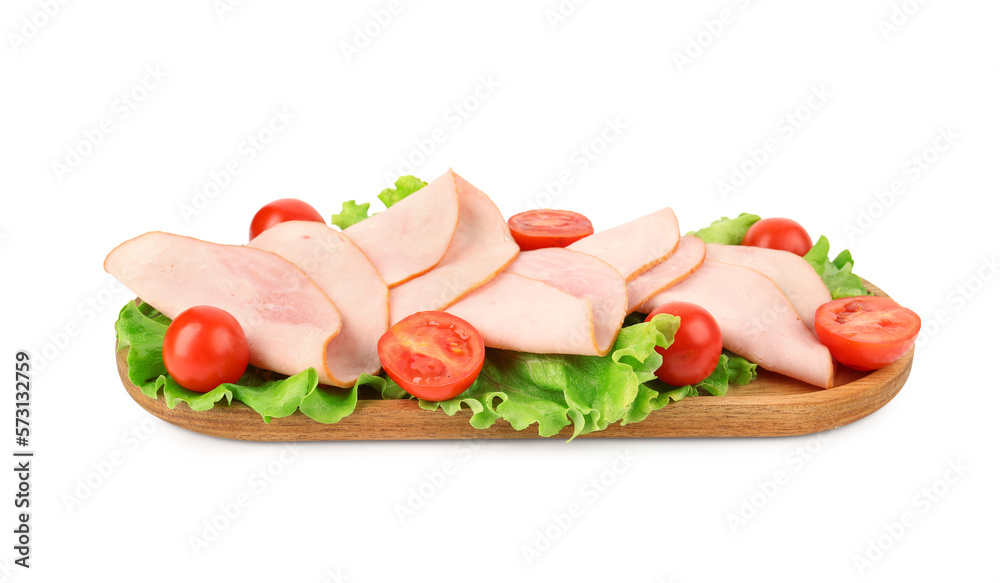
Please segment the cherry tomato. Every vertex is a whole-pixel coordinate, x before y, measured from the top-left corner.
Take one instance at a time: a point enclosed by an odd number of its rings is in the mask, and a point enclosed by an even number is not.
[[[565,247],[578,240],[594,233],[593,225],[584,215],[570,211],[545,209],[522,212],[512,216],[507,222],[514,239],[523,251],[551,247]]]
[[[484,342],[480,333],[468,322],[449,313],[437,311],[415,313],[397,322],[378,341],[377,350],[384,369],[387,375],[413,396],[430,401],[442,401],[456,397],[468,388],[476,379],[483,366],[485,354]]]
[[[312,221],[326,223],[323,218],[314,207],[303,201],[291,197],[274,201],[261,208],[252,219],[249,231],[250,241],[264,231],[280,223],[293,220]]]
[[[224,383],[235,383],[242,377],[249,363],[249,348],[246,336],[239,322],[227,311],[212,306],[198,305],[181,312],[169,325],[163,340],[163,360],[169,374],[180,385],[192,391],[207,392]]]
[[[862,296],[840,299],[821,305],[816,311],[815,326],[818,339],[829,348],[833,357],[842,364],[858,370],[873,370],[894,362],[908,351],[913,345],[919,332],[921,321],[917,314],[888,298],[873,296]]]
[[[659,347],[655,348],[663,357],[663,363],[655,373],[659,379],[668,384],[675,386],[693,385],[707,378],[717,367],[722,351],[722,333],[717,321],[707,310],[693,303],[676,301],[667,303],[657,308],[647,316],[646,321],[650,321],[654,316],[663,313],[667,313],[680,317],[680,324],[672,344],[665,349]]]
[[[750,228],[742,241],[742,245],[754,246],[787,251],[803,256],[812,248],[813,244],[808,232],[798,223],[790,219],[784,218],[767,218],[754,223]]]

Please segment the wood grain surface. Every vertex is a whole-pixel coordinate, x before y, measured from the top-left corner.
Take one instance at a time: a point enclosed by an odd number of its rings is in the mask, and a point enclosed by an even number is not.
[[[892,365],[866,374],[838,366],[833,389],[819,389],[785,376],[760,369],[758,379],[743,387],[731,387],[725,397],[705,396],[689,397],[653,412],[644,421],[626,426],[614,425],[580,438],[607,438],[779,436],[808,434],[840,427],[869,415],[889,402],[903,386],[911,369],[914,353],[912,349]],[[336,424],[320,424],[299,412],[265,423],[260,415],[242,403],[220,404],[208,411],[193,412],[183,402],[170,410],[161,395],[157,400],[146,397],[127,377],[126,348],[116,353],[119,375],[129,395],[148,412],[177,426],[206,435],[239,440],[262,441],[438,440],[443,439],[539,439],[535,424],[517,432],[501,418],[489,429],[479,430],[469,425],[470,411],[464,410],[451,417],[440,411],[425,411],[414,400],[359,399],[355,412]],[[550,439],[568,439],[571,433],[570,427]],[[879,295],[886,294],[866,282],[870,290]]]

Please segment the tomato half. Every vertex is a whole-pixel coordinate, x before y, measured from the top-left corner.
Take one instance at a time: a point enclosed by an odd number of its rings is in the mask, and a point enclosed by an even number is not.
[[[647,316],[646,321],[650,321],[654,316],[663,313],[667,313],[680,317],[680,324],[672,344],[665,349],[657,347],[657,351],[663,358],[663,363],[655,373],[659,379],[668,384],[678,386],[693,385],[707,378],[717,367],[722,351],[722,333],[717,321],[707,310],[693,303],[676,301],[665,304],[657,308]]]
[[[325,223],[324,219],[315,208],[302,200],[291,198],[275,200],[261,208],[252,219],[249,231],[250,241],[264,231],[280,223],[293,220],[312,221]]]
[[[570,211],[547,209],[541,209],[519,213],[509,218],[508,225],[514,239],[522,250],[529,250],[552,247],[565,247],[578,240],[594,233],[593,225],[589,219],[581,214]]]
[[[767,218],[756,222],[750,228],[742,241],[742,245],[754,246],[787,251],[803,256],[812,248],[813,244],[808,232],[798,223],[790,219],[784,218]]]
[[[860,370],[873,370],[889,364],[901,357],[913,346],[920,329],[920,319],[917,314],[888,298],[875,296],[862,296],[840,299],[821,305],[816,311],[815,326],[818,339],[828,348],[835,359],[846,366]]]
[[[239,322],[227,311],[211,306],[201,305],[192,307],[180,313],[169,325],[163,340],[163,361],[171,377],[183,387],[196,392],[208,392],[223,383],[236,383],[246,371],[249,360],[249,348],[246,336]]]
[[[430,401],[443,401],[457,396],[467,389],[476,379],[484,364],[485,348],[481,334],[468,322],[449,313],[437,311],[417,312],[401,320],[391,327],[378,341],[377,350],[386,374],[411,395]]]

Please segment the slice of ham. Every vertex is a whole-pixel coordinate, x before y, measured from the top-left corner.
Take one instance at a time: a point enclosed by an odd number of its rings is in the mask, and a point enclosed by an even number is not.
[[[764,368],[824,388],[833,387],[834,364],[829,351],[799,318],[791,304],[774,282],[760,272],[744,267],[706,259],[702,267],[682,282],[657,294],[643,305],[640,311],[647,313],[668,302],[685,301],[700,305],[713,315],[721,328],[724,347],[746,358]]]
[[[614,343],[626,313],[627,294],[624,279],[611,265],[590,255],[564,248],[546,248],[521,253],[513,263],[506,269],[506,273],[512,273],[541,281],[579,298],[585,299],[590,303],[593,321],[586,326],[587,330],[592,330],[598,354],[606,354]],[[556,321],[555,326],[562,326]]]
[[[430,270],[442,260],[456,232],[459,218],[459,199],[455,175],[450,171],[398,202],[385,211],[363,220],[342,232],[364,251],[389,287],[393,287]]]
[[[114,249],[105,260],[105,269],[145,301],[170,318],[195,305],[211,305],[227,311],[239,321],[248,339],[251,365],[293,376],[311,366],[317,370],[321,382],[332,385],[335,381],[327,364],[332,342],[342,327],[340,315],[330,298],[298,268],[276,254],[251,247],[215,244],[192,238],[160,232],[150,232],[125,242]]]
[[[826,285],[810,264],[801,257],[790,252],[759,247],[736,245],[707,244],[707,255],[709,259],[753,269],[772,279],[789,300],[804,323],[814,332],[815,311],[820,306],[833,300]]]
[[[706,256],[706,244],[699,238],[692,235],[680,237],[680,242],[672,255],[666,260],[643,272],[627,284],[628,300],[628,312],[634,311],[650,298],[659,292],[669,288],[683,280],[700,268]]]
[[[672,209],[665,208],[651,214],[589,236],[572,243],[566,248],[592,255],[610,264],[629,282],[644,271],[665,260],[672,254],[679,243],[680,234],[676,216]]]
[[[444,309],[473,290],[491,280],[517,257],[519,248],[512,238],[507,224],[499,210],[486,194],[450,170],[446,174],[455,185],[459,202],[458,226],[448,248],[440,262],[430,271],[390,289],[390,324],[394,324],[409,315],[421,311]],[[387,240],[392,240],[392,234],[386,234]]]
[[[388,326],[388,288],[367,256],[343,234],[322,223],[307,221],[288,221],[270,228],[253,239],[248,245],[275,253],[299,268],[331,299],[341,315],[343,325],[340,332],[330,343],[327,360],[333,385],[351,388],[362,373],[376,374],[381,367],[377,351],[377,342]]]
[[[506,271],[497,275],[490,283],[479,288],[445,310],[466,320],[482,334],[485,344],[490,347],[524,352],[560,354],[600,355],[593,328],[594,317],[588,300],[580,298],[541,281]]]

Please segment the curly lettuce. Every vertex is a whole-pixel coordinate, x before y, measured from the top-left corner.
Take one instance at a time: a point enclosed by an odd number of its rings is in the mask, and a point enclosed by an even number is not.
[[[163,338],[170,320],[147,304],[130,301],[121,311],[115,325],[118,339],[117,350],[129,349],[126,359],[129,379],[144,395],[155,399],[162,392],[166,405],[172,409],[182,402],[195,412],[210,409],[223,399],[227,405],[236,400],[242,402],[261,415],[266,422],[293,414],[297,410],[320,423],[336,423],[355,409],[358,387],[363,384],[382,383],[383,379],[365,375],[350,389],[336,389],[319,386],[317,372],[311,368],[289,377],[250,366],[238,383],[225,383],[206,393],[195,392],[184,388],[168,375],[162,356]]]
[[[571,424],[573,437],[604,429],[612,423],[628,424],[642,421],[653,411],[690,395],[724,395],[730,384],[744,385],[756,377],[756,366],[737,356],[724,354],[712,375],[695,386],[671,387],[660,382],[653,374],[663,361],[654,348],[670,346],[680,319],[665,313],[648,323],[640,322],[624,327],[610,353],[603,357],[521,353],[488,348],[483,371],[471,387],[454,399],[440,402],[419,401],[419,406],[430,411],[440,409],[452,416],[464,407],[472,411],[471,426],[484,429],[502,418],[519,431],[536,424],[541,436],[552,436]],[[251,366],[238,383],[226,383],[204,394],[186,390],[170,377],[162,361],[162,340],[170,321],[147,303],[129,302],[121,311],[116,326],[119,350],[127,348],[128,377],[146,396],[155,399],[161,394],[170,409],[182,402],[195,411],[209,410],[218,403],[242,402],[261,415],[266,422],[300,412],[321,423],[336,423],[354,411],[360,386],[368,385],[385,399],[410,398],[398,384],[381,376],[363,375],[351,389],[335,389],[319,385],[317,372],[311,368],[289,377]]]
[[[627,424],[642,421],[653,411],[703,390],[709,394],[724,394],[731,379],[738,384],[745,384],[756,378],[756,365],[734,355],[722,355],[715,373],[694,387],[670,387],[657,380],[654,373],[663,360],[655,348],[670,346],[680,322],[678,317],[662,313],[651,321],[624,326],[610,352],[604,357],[537,354],[490,349],[482,372],[471,387],[455,398],[439,402],[419,400],[420,407],[432,411],[440,409],[449,415],[454,415],[464,407],[473,412],[469,424],[478,429],[486,429],[502,418],[518,431],[536,423],[539,436],[552,436],[572,425],[571,439],[587,433],[603,430],[613,423]],[[390,379],[383,392],[384,397],[397,398],[406,394]]]
[[[407,175],[399,177],[395,182],[395,187],[383,189],[377,196],[387,209],[427,185],[424,181],[414,176]],[[343,230],[378,213],[369,213],[370,203],[358,203],[353,199],[342,203],[341,213],[331,215],[331,224]]]

